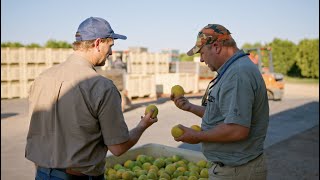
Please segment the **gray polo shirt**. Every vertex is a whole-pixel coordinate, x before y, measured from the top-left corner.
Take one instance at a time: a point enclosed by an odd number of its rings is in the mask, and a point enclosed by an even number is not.
[[[120,144],[128,140],[129,136],[128,128],[124,120],[123,114],[121,110],[121,99],[120,94],[112,81],[97,74],[92,64],[80,56],[75,55],[71,55],[66,61],[49,69],[36,78],[30,89],[29,102],[30,118],[31,118],[26,147],[25,152],[25,157],[40,166],[51,168],[70,168],[88,175],[100,175],[104,173],[105,158],[107,151],[106,145]]]
[[[231,64],[229,60],[245,52],[240,50],[223,65],[217,72],[221,74],[230,63],[230,65],[215,86],[209,92],[209,100],[206,107],[205,113],[202,119],[202,129],[207,130],[211,129],[222,123],[231,123],[238,124],[242,126],[250,128],[248,139],[237,142],[227,143],[202,143],[202,150],[207,159],[213,162],[218,161],[230,166],[236,166],[244,164],[260,155],[263,151],[263,146],[266,135],[269,119],[269,107],[265,83],[257,66],[253,64],[251,60],[246,56],[241,57]]]

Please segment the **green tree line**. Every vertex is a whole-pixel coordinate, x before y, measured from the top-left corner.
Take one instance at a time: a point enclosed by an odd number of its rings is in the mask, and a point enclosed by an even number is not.
[[[241,47],[242,49],[253,48],[260,48],[269,47],[271,48],[274,71],[289,76],[293,77],[314,78],[319,78],[319,39],[305,39],[296,44],[288,40],[284,40],[276,38],[270,43],[263,44],[257,43],[252,44],[246,43]],[[261,52],[263,65],[267,67],[269,66],[269,60],[268,53]],[[193,61],[194,56],[189,56],[182,52],[179,57],[181,61]],[[199,57],[199,54],[195,55]]]
[[[1,43],[1,47],[11,47],[15,48],[19,47],[34,48],[66,48],[72,48],[72,45],[69,43],[65,41],[59,41],[52,39],[50,39],[42,46],[36,43],[32,43],[30,44],[24,45],[18,42],[7,42]]]

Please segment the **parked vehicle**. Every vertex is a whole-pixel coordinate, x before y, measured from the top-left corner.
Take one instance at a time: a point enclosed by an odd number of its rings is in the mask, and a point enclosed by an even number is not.
[[[272,57],[272,52],[270,47],[263,47],[261,48],[251,48],[245,49],[243,50],[251,54],[250,55],[249,58],[257,65],[260,71],[261,72],[266,85],[269,100],[280,100],[283,98],[284,92],[284,78],[283,74],[274,72],[273,62]],[[265,65],[262,60],[262,54],[264,54],[267,53],[268,57],[267,56],[268,61],[268,63],[267,61],[268,66]]]

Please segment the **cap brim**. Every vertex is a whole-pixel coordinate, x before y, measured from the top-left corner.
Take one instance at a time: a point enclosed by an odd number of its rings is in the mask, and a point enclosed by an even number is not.
[[[118,34],[113,34],[111,37],[114,39],[120,39],[125,40],[128,38],[126,36]]]
[[[195,46],[187,52],[188,57],[189,56],[192,56],[197,53],[198,53],[201,48],[200,48],[196,46]]]

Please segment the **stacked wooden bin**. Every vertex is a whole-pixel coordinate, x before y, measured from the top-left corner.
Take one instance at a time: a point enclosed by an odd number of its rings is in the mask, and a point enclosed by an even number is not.
[[[24,98],[28,97],[29,88],[34,79],[42,72],[56,64],[58,64],[65,60],[68,55],[73,51],[70,49],[62,49],[40,48],[1,48],[1,99]]]
[[[168,59],[166,54],[159,53],[137,52],[128,52],[127,70],[127,74],[126,78],[128,94],[129,98],[136,97],[145,97],[147,96],[152,98],[156,97],[156,82],[155,76],[158,74],[168,73],[169,69],[169,64]]]
[[[197,63],[194,63],[187,65],[181,62],[177,62],[177,66],[173,72],[170,71],[170,53],[149,53],[147,50],[141,51],[130,50],[123,54],[122,55],[127,65],[127,69],[124,75],[124,83],[121,84],[122,88],[126,90],[127,97],[131,99],[135,97],[156,97],[156,94],[170,94],[171,86],[178,84],[184,87],[187,93],[193,93],[198,91],[199,69]],[[1,48],[1,99],[24,98],[28,97],[28,93],[30,86],[33,81],[40,73],[49,68],[66,60],[67,57],[72,53],[72,49],[33,48]]]

